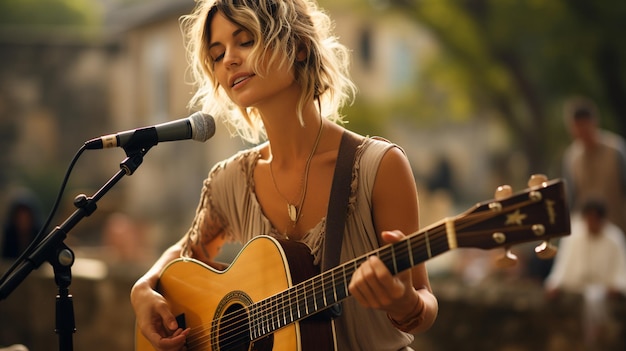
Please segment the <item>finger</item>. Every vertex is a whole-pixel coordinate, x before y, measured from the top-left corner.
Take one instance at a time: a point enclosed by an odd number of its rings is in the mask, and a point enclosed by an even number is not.
[[[387,243],[393,243],[401,241],[407,237],[402,232],[398,230],[393,231],[383,231],[382,236],[383,240]],[[409,271],[398,273],[395,277],[399,278],[405,286],[412,286],[412,277]]]
[[[178,322],[175,317],[171,312],[170,307],[166,304],[162,304],[157,307],[157,311],[158,315],[162,322],[162,324],[167,330],[167,335],[169,335],[179,328]]]
[[[157,348],[160,350],[168,350],[176,351],[180,350],[185,346],[188,333],[189,333],[189,329],[182,330],[184,329],[178,327],[171,336],[160,338],[156,344]]]
[[[358,303],[366,307],[374,307],[375,303],[373,304],[371,301],[374,294],[370,289],[368,285],[364,276],[364,272],[368,270],[367,265],[367,259],[355,272],[353,276],[349,285],[349,289],[350,293],[354,296]]]
[[[399,230],[395,230],[393,231],[383,231],[381,234],[382,238],[385,243],[393,243],[398,242],[402,240],[407,237]]]
[[[392,300],[402,296],[406,288],[405,284],[398,276],[394,277],[383,262],[377,256],[373,256],[369,258],[368,266],[371,271],[370,275],[368,277],[367,282],[381,305],[386,307]]]
[[[383,285],[384,281],[388,281],[392,280],[391,276],[386,272],[386,268],[379,259],[374,256],[364,261],[356,272],[352,282],[351,287],[353,294],[359,303],[366,307],[379,308],[387,304],[389,299]],[[378,276],[380,274],[384,275],[386,274],[388,279],[381,282]],[[378,265],[383,267],[375,267]]]

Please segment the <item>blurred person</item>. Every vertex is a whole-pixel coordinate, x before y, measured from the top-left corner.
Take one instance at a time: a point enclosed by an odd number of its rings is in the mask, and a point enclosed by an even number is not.
[[[41,220],[39,204],[36,198],[30,194],[25,193],[16,195],[9,207],[4,226],[2,242],[1,246],[2,252],[2,258],[9,260],[18,258],[36,237],[43,224]]]
[[[102,237],[103,245],[106,250],[108,263],[119,263],[123,264],[131,262],[140,263],[145,262],[151,257],[150,252],[145,250],[146,244],[145,233],[142,227],[129,215],[120,212],[116,212],[109,215],[104,223],[102,231]]]
[[[194,99],[205,111],[225,118],[246,141],[256,144],[260,140],[266,140],[215,165],[204,182],[198,208],[190,229],[178,242],[165,251],[148,272],[136,282],[131,291],[131,298],[140,331],[156,350],[181,350],[185,345],[191,329],[178,324],[166,300],[156,289],[160,274],[169,262],[182,256],[189,256],[216,267],[214,259],[225,239],[246,243],[261,233],[284,241],[303,243],[310,249],[317,265],[321,257],[331,185],[341,139],[344,133],[351,133],[360,143],[352,170],[353,178],[342,248],[342,262],[370,252],[387,243],[398,241],[419,229],[417,191],[409,161],[401,149],[388,141],[357,135],[341,127],[339,109],[355,92],[354,86],[348,76],[348,51],[331,33],[331,19],[311,0],[199,0],[193,13],[182,20],[189,37],[188,48],[199,89]],[[422,332],[432,327],[438,311],[437,299],[432,292],[424,263],[393,277],[379,257],[371,256],[356,269],[348,287],[353,298],[343,302],[343,312],[335,321],[338,350],[410,350],[413,333]]]
[[[626,294],[626,242],[623,231],[609,220],[604,202],[592,199],[584,203],[580,213],[572,216],[571,235],[562,239],[551,271],[545,282],[545,286],[548,298],[553,299],[557,298],[563,293],[580,294],[583,298],[583,324],[585,341],[590,348],[596,347],[598,342],[602,342],[612,321],[607,304],[607,299],[622,299]]]
[[[599,114],[595,103],[587,98],[575,97],[568,101],[565,105],[564,111],[566,123],[573,140],[564,153],[562,174],[567,181],[573,211],[579,210],[581,205],[588,199],[602,199],[606,202],[608,219],[620,227],[622,231],[626,231],[626,143],[621,136],[599,128]]]

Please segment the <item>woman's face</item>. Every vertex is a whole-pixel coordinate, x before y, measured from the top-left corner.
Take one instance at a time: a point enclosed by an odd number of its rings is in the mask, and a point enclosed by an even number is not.
[[[210,24],[209,53],[213,66],[214,74],[219,84],[234,103],[243,108],[252,107],[262,108],[267,103],[281,97],[282,92],[296,87],[292,70],[281,68],[276,64],[269,67],[261,61],[260,66],[264,76],[256,75],[252,68],[251,53],[255,43],[252,34],[240,26],[228,20],[221,12],[217,12]],[[266,56],[260,59],[266,62]]]

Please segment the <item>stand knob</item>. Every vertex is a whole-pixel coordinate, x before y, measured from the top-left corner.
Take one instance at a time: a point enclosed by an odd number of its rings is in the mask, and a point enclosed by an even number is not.
[[[548,179],[546,175],[542,174],[534,174],[533,176],[532,174],[528,182],[528,186],[532,188],[533,187],[541,186],[544,183],[548,181]]]
[[[511,196],[513,192],[511,186],[509,185],[502,185],[497,188],[495,192],[494,197],[496,200],[501,200],[507,198]]]
[[[540,245],[535,248],[535,252],[538,258],[543,259],[545,260],[554,258],[557,252],[557,247],[549,242],[550,241],[543,241]]]
[[[511,250],[508,246],[505,250],[505,254],[501,257],[495,260],[495,265],[499,268],[508,268],[512,267],[516,265],[518,260],[517,256],[511,252]]]

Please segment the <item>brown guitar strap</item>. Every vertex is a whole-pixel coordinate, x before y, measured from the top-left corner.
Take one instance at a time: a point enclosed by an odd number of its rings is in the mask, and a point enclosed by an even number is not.
[[[340,263],[340,257],[344,231],[345,231],[345,220],[347,216],[349,198],[351,191],[352,172],[356,151],[362,139],[348,131],[344,131],[339,149],[331,190],[326,220],[326,236],[324,242],[324,252],[321,264],[321,271],[323,272],[336,266]],[[336,318],[341,314],[341,304],[336,304],[330,308],[331,317]]]

